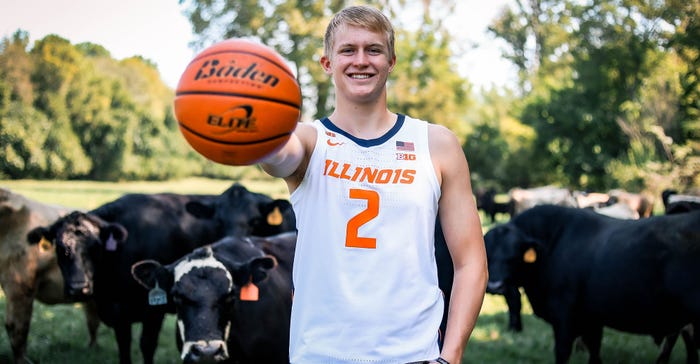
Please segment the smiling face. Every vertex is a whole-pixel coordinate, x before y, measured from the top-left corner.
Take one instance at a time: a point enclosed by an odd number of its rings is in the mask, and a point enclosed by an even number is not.
[[[326,73],[332,76],[336,87],[336,94],[338,98],[343,98],[356,103],[362,103],[375,100],[386,92],[386,83],[388,76],[395,64],[395,57],[391,57],[385,35],[355,26],[345,25],[338,29],[330,55],[325,56],[320,60]]]
[[[366,6],[357,6],[347,8],[338,13],[330,22],[324,38],[324,54],[320,62],[326,73],[332,76],[336,89],[336,96],[339,102],[345,101],[361,104],[385,100],[386,94],[386,82],[389,74],[395,65],[396,59],[394,48],[394,31],[390,22],[379,10]]]

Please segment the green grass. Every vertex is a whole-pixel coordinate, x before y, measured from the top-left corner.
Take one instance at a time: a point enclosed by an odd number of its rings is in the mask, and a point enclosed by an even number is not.
[[[534,316],[525,297],[523,303],[523,333],[514,333],[507,331],[507,307],[502,296],[486,295],[480,316],[464,357],[464,363],[512,364],[517,363],[550,363],[554,362],[552,330],[550,326],[540,319]],[[103,364],[118,363],[118,352],[113,331],[103,324],[98,331],[98,347],[87,349],[88,335],[82,309],[77,305],[47,305],[35,302],[28,344],[28,354],[34,363],[55,364],[98,363]],[[178,181],[162,182],[126,182],[112,183],[85,181],[0,181],[0,186],[43,202],[86,209],[91,209],[127,193],[136,192],[154,193],[159,192],[198,193],[218,194],[230,186],[232,181],[193,178]],[[601,353],[604,363],[653,363],[659,350],[650,337],[628,334],[606,328]],[[175,316],[169,315],[164,323],[155,360],[159,364],[180,363],[179,356],[175,344]],[[280,179],[241,181],[249,190],[269,194],[279,198],[287,198],[286,186]],[[0,332],[0,364],[11,362],[11,352],[6,332]],[[142,363],[138,345],[141,325],[133,325],[132,356],[134,363]],[[671,364],[685,363],[685,347],[680,339],[673,350]],[[587,363],[588,355],[583,351],[577,351],[572,355],[571,364]],[[5,299],[0,290],[0,322],[5,322]],[[508,216],[499,215],[500,223]]]

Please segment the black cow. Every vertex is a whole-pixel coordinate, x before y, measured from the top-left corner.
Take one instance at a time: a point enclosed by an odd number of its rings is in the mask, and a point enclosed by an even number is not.
[[[249,191],[243,185],[236,183],[216,199],[193,201],[187,204],[187,211],[196,217],[216,221],[219,225],[224,227],[223,236],[246,236],[250,235],[261,236],[268,236],[296,230],[296,222],[292,207],[288,200],[274,199],[264,194]]]
[[[173,305],[149,306],[148,293],[131,278],[131,266],[137,261],[151,259],[167,264],[176,260],[200,246],[214,242],[227,234],[240,236],[249,234],[252,230],[248,222],[259,218],[263,201],[274,201],[269,197],[249,192],[241,185],[235,184],[220,195],[138,194],[129,194],[87,213],[75,212],[59,220],[48,228],[42,227],[33,230],[28,237],[31,244],[41,240],[42,236],[55,243],[58,260],[65,282],[66,293],[78,301],[95,297],[101,321],[114,329],[119,349],[120,363],[130,363],[131,329],[132,323],[141,322],[143,327],[140,342],[144,363],[151,364],[165,312],[174,312]],[[210,206],[217,206],[223,210],[227,203],[228,220],[218,219],[213,216],[194,215],[188,211],[200,212]]]
[[[700,209],[700,196],[685,194],[680,194],[675,190],[667,189],[662,192],[662,199],[665,210],[665,214],[673,214],[692,211]]]
[[[495,198],[496,194],[496,190],[492,188],[484,190],[480,190],[475,193],[477,208],[481,210],[488,216],[489,216],[492,223],[496,221],[496,214],[501,213],[505,214],[509,214],[512,209],[509,203],[504,203],[496,202]]]
[[[297,233],[291,232],[269,237],[227,237],[209,246],[201,247],[175,262],[164,266],[155,261],[144,261],[136,263],[132,269],[134,278],[148,289],[162,288],[176,305],[177,310],[179,334],[178,346],[182,349],[181,357],[185,363],[208,363],[224,361],[234,363],[288,363],[289,328],[292,298],[292,282],[291,273]]]
[[[685,325],[700,322],[700,250],[697,245],[700,238],[700,211],[676,215],[658,216],[640,220],[624,220],[611,218],[588,210],[547,205],[534,207],[513,218],[510,222],[491,229],[485,236],[489,267],[489,291],[500,294],[505,287],[523,287],[535,314],[551,324],[554,330],[556,363],[565,363],[570,356],[574,339],[580,336],[590,351],[590,363],[598,363],[603,327],[607,326],[621,331],[650,335],[658,342],[664,337],[677,334]],[[688,349],[688,362],[697,362],[697,351]]]

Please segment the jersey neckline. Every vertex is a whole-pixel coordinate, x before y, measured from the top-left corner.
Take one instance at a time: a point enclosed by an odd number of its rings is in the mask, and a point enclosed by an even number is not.
[[[327,117],[323,117],[320,121],[328,130],[343,135],[357,144],[364,147],[370,147],[382,144],[398,133],[402,126],[405,120],[405,115],[401,114],[397,114],[397,119],[394,126],[383,135],[377,138],[371,139],[364,139],[356,137],[341,129],[336,125]]]

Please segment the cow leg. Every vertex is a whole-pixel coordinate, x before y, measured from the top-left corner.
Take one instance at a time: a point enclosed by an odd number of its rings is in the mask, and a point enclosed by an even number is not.
[[[153,364],[154,357],[159,335],[164,318],[164,313],[154,313],[153,315],[149,315],[142,325],[142,331],[140,341],[140,347],[144,364]]]
[[[657,364],[666,364],[669,362],[673,347],[674,347],[678,337],[678,333],[674,333],[664,337],[661,341],[661,349],[660,353],[655,362]]]
[[[26,356],[27,341],[33,309],[34,293],[34,289],[21,283],[17,283],[5,284],[4,278],[2,287],[6,297],[5,329],[10,340],[10,344],[13,354],[15,364],[30,362]]]
[[[508,307],[509,315],[509,324],[508,329],[517,332],[521,332],[522,330],[521,307],[522,309],[521,299],[521,295],[518,287],[507,286],[504,292],[504,296]]]
[[[570,358],[572,351],[573,343],[576,336],[572,332],[568,325],[557,324],[553,324],[555,344],[554,346],[555,356],[555,364],[564,364],[568,362]]]
[[[603,330],[602,326],[589,326],[585,328],[583,333],[581,337],[583,342],[587,348],[589,353],[589,364],[600,364],[601,362],[600,352]]]
[[[119,360],[120,364],[131,364],[131,351],[130,353],[132,336],[131,333],[131,324],[127,319],[121,318],[115,321],[114,330],[118,346],[119,356]]]
[[[695,325],[690,323],[681,329],[681,334],[686,348],[687,358],[686,360],[687,364],[698,364],[698,348],[696,344],[696,340],[697,338],[694,331]]]
[[[89,335],[90,339],[88,347],[97,347],[97,331],[100,324],[100,320],[98,315],[97,306],[95,302],[93,300],[83,303],[83,308],[86,320]]]

